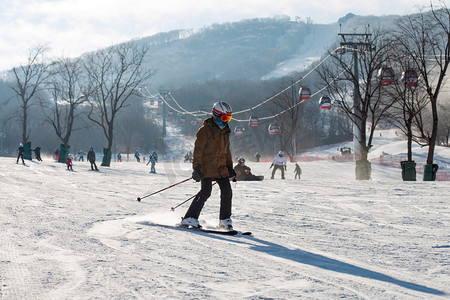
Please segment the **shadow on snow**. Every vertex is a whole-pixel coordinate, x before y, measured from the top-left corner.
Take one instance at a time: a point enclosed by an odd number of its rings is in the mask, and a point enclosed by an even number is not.
[[[191,230],[192,233],[207,236],[218,239],[249,245],[251,250],[260,252],[281,258],[331,271],[390,283],[412,290],[435,295],[446,295],[445,292],[418,284],[397,279],[379,272],[373,271],[321,255],[298,249],[292,250],[281,245],[256,238],[253,236],[237,236],[233,237],[216,235],[200,231]],[[167,228],[186,231],[185,229],[146,222],[140,222],[141,225],[166,227]]]

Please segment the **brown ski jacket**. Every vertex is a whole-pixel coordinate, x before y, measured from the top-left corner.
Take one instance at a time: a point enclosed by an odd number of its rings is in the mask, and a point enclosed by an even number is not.
[[[193,155],[193,167],[201,164],[201,171],[204,178],[224,178],[229,177],[228,166],[232,166],[232,158],[230,150],[230,135],[231,131],[228,125],[221,130],[211,117],[203,121],[203,126],[197,131]]]

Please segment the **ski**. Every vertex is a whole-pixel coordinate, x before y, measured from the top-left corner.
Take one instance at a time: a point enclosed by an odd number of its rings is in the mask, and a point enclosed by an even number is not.
[[[252,233],[250,232],[242,232],[235,230],[218,230],[202,228],[188,227],[179,226],[179,228],[191,230],[201,231],[202,232],[215,234],[228,235],[234,236],[237,235],[252,235]]]

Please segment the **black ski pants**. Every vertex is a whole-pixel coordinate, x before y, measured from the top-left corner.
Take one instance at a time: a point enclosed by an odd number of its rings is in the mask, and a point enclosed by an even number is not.
[[[201,179],[201,189],[192,202],[184,218],[192,217],[193,218],[198,219],[201,212],[205,203],[211,194],[212,188],[212,181],[216,181],[218,183],[221,192],[220,197],[220,208],[219,219],[221,220],[226,219],[231,217],[232,201],[232,191],[230,182],[228,177],[226,178],[215,179],[211,178],[205,178]]]

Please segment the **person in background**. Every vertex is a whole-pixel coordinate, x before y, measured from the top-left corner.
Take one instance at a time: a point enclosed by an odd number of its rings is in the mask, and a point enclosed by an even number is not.
[[[121,155],[120,151],[117,155],[117,160],[118,162],[122,162]]]
[[[151,155],[155,160],[155,162],[158,162],[158,156],[156,152],[157,151],[153,151]]]
[[[271,179],[274,179],[274,177],[276,170],[280,169],[281,171],[281,179],[285,179],[285,174],[287,163],[285,156],[284,158],[284,153],[283,151],[279,151],[278,155],[275,157],[270,167],[270,168],[274,167],[271,175]]]
[[[251,173],[251,168],[245,165],[245,160],[244,158],[240,158],[238,159],[238,163],[234,168],[234,169],[236,173],[236,180],[239,181],[245,181],[253,179],[256,176]]]
[[[219,227],[228,230],[233,230],[231,217],[232,205],[232,191],[230,182],[230,178],[235,179],[236,174],[233,168],[233,164],[230,148],[230,135],[231,131],[227,123],[231,120],[232,111],[231,106],[225,102],[219,101],[214,104],[212,111],[212,117],[205,119],[201,128],[197,131],[193,155],[193,170],[192,177],[196,182],[201,181],[201,189],[193,200],[180,225],[184,227],[190,227],[201,228],[198,219],[205,203],[211,194],[212,188],[212,181],[216,181],[220,188],[220,200]]]
[[[59,156],[60,152],[59,148],[56,148],[54,152],[55,156],[55,160],[59,161],[57,160],[59,160]]]
[[[95,162],[96,158],[96,155],[93,148],[92,146],[88,152],[87,156],[87,160],[90,162],[91,166],[91,170],[94,170],[94,167],[96,171],[99,171],[97,167]]]
[[[299,163],[295,163],[295,169],[294,171],[295,175],[295,179],[297,179],[297,176],[300,181],[300,177],[302,173],[302,170],[298,164]]]
[[[79,157],[79,161],[83,161],[84,163],[84,156],[85,154],[81,149],[78,153]]]
[[[138,163],[139,161],[140,163],[140,154],[138,150],[136,150],[135,153],[135,155],[134,155]]]
[[[66,159],[66,162],[67,170],[72,170],[73,172],[73,169],[72,164],[73,166],[72,160],[73,158],[71,154],[69,154]]]
[[[256,162],[260,162],[261,155],[260,155],[258,151],[255,155],[256,161]]]
[[[38,161],[42,161],[40,152],[41,150],[41,148],[40,147],[36,147],[36,148],[31,151],[34,151],[35,152],[35,156]]]
[[[18,149],[17,148],[18,154],[18,155],[17,159],[16,164],[18,164],[20,158],[22,160],[22,164],[25,165],[24,158],[23,159],[25,149],[24,148],[23,144],[21,143],[20,142]]]
[[[149,160],[147,164],[146,164],[147,166],[150,162],[151,165],[151,169],[150,173],[156,173],[155,167],[156,161],[156,159],[152,156],[154,155],[149,155]]]

